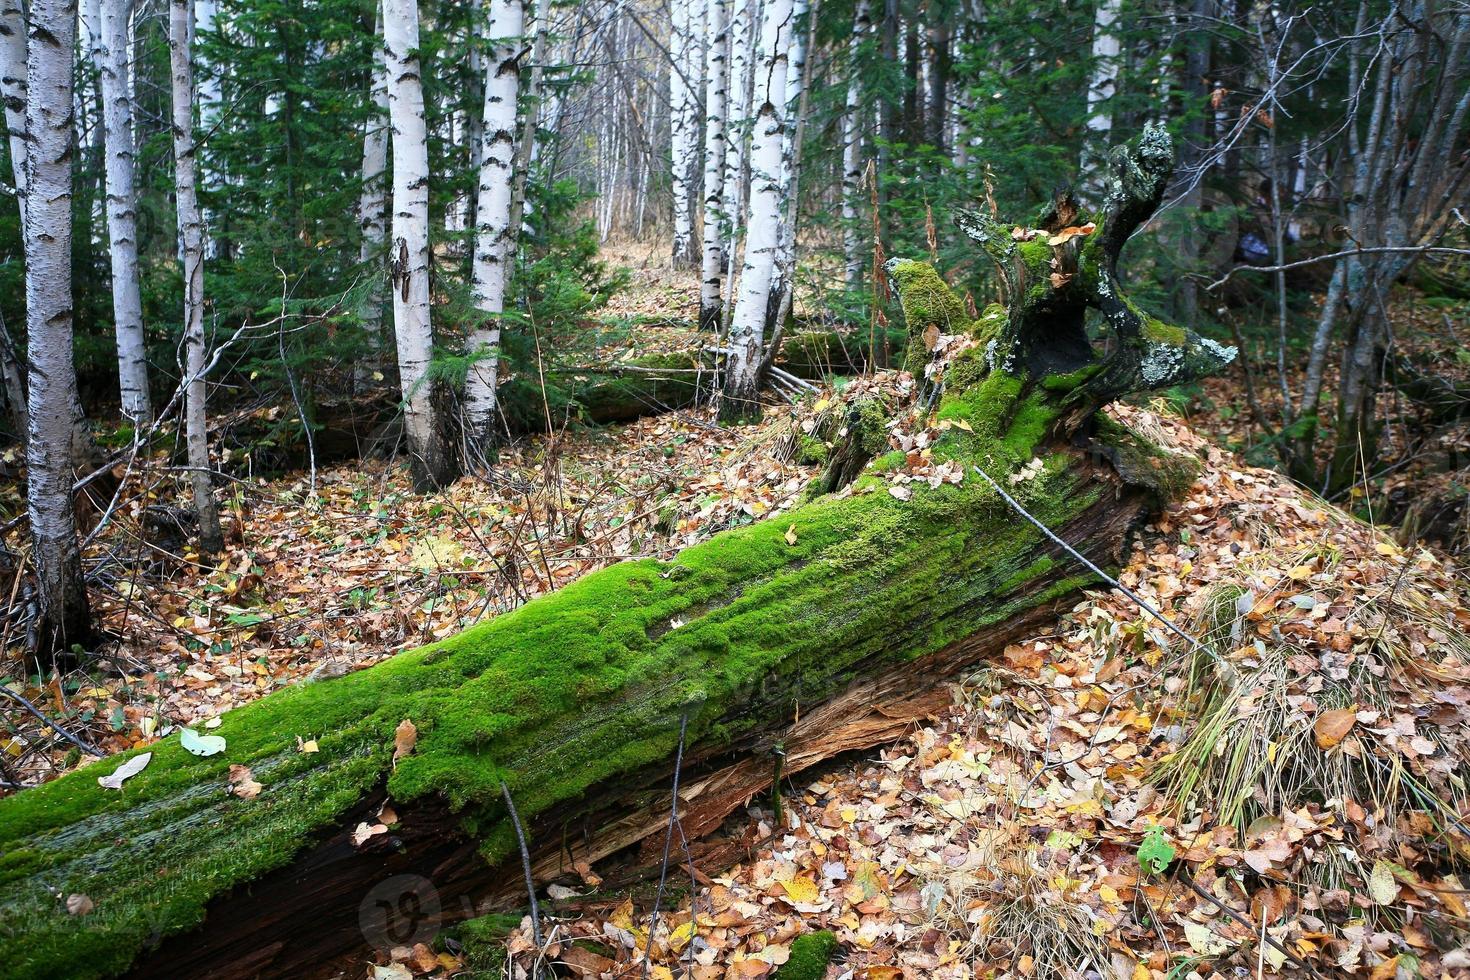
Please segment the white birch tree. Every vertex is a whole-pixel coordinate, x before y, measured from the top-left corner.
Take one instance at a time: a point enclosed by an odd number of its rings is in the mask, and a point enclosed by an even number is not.
[[[22,130],[26,143],[24,183],[28,191],[24,235],[27,324],[31,370],[28,399],[27,497],[38,586],[37,649],[49,655],[86,641],[90,634],[90,616],[77,539],[73,498],[73,408],[78,396],[73,360],[72,237],[73,75],[77,17],[76,0],[31,0],[27,51],[25,119]]]
[[[437,488],[451,483],[456,474],[455,462],[441,428],[429,371],[433,344],[430,304],[429,185],[427,130],[419,58],[419,28],[417,0],[383,0],[383,23],[390,117],[392,130],[393,241],[390,246],[395,334],[404,410],[404,428],[415,484],[421,488]]]
[[[861,287],[864,262],[863,245],[864,237],[859,226],[861,184],[863,164],[864,133],[862,100],[863,84],[859,69],[861,48],[872,29],[869,0],[858,0],[852,32],[848,45],[847,86],[843,123],[842,218],[844,259],[844,282],[847,290],[856,290]]]
[[[131,0],[100,0],[99,43],[94,49],[103,105],[106,205],[114,318],[122,412],[139,424],[149,422],[152,414],[147,369],[138,257],[133,110],[129,77]]]
[[[1122,0],[1097,0],[1091,52],[1092,63],[1087,96],[1087,113],[1081,162],[1081,188],[1083,197],[1089,204],[1100,205],[1104,192],[1105,169],[1104,162],[1110,141],[1113,122],[1113,97],[1116,91],[1121,45],[1115,26]]]
[[[204,294],[204,226],[198,198],[197,144],[194,133],[193,117],[195,93],[192,56],[193,24],[193,0],[170,0],[169,32],[176,209],[184,287],[184,366],[185,395],[184,420],[186,450],[202,552],[212,555],[223,550],[223,539],[213,487],[208,449],[205,366],[206,354],[203,320]]]
[[[386,232],[387,202],[385,181],[388,147],[388,118],[387,74],[382,45],[382,16],[379,10],[375,18],[375,38],[370,100],[374,111],[364,130],[358,219],[361,234],[359,260],[370,276],[369,288],[360,314],[363,327],[375,351],[381,349],[381,337],[383,298],[380,278],[375,272],[382,261]]]
[[[701,282],[699,326],[718,334],[721,320],[723,263],[722,228],[729,220],[722,210],[726,172],[726,120],[729,67],[728,0],[708,0],[706,15],[707,31],[703,187],[704,191]]]
[[[466,466],[482,466],[498,442],[499,414],[497,394],[501,321],[510,272],[514,262],[515,229],[511,225],[516,151],[516,126],[520,71],[519,64],[525,13],[523,0],[491,0],[489,30],[489,61],[484,91],[482,164],[479,174],[478,203],[472,272],[472,289],[475,307],[483,319],[470,336],[471,364],[466,378]]]
[[[670,97],[671,186],[673,201],[673,264],[678,269],[692,265],[694,257],[693,224],[693,188],[697,182],[691,180],[699,142],[698,89],[701,73],[697,67],[699,48],[697,37],[703,18],[695,13],[700,0],[670,0],[671,14],[669,85]]]
[[[745,185],[749,146],[749,121],[752,80],[752,51],[754,43],[754,9],[761,0],[732,0],[733,6],[729,27],[730,39],[729,75],[727,89],[726,155],[723,209],[728,222],[728,228],[722,237],[730,294],[725,307],[733,313],[736,264],[739,258],[738,246],[745,209]]]
[[[763,352],[763,336],[781,221],[781,157],[786,114],[784,100],[792,29],[792,0],[767,0],[762,16],[754,104],[756,108],[750,154],[750,205],[738,298],[731,324],[720,414],[726,420],[759,418],[758,382]]]
[[[784,100],[787,124],[784,128],[780,163],[782,212],[767,312],[766,330],[773,338],[789,312],[795,273],[795,243],[798,212],[800,145],[803,132],[808,36],[813,25],[808,0],[794,0],[792,11],[792,31]]]
[[[22,0],[0,0],[0,99],[3,99],[7,126],[14,192],[18,202],[23,225],[26,217],[26,164],[28,153],[26,137],[27,87],[27,45],[25,12]]]

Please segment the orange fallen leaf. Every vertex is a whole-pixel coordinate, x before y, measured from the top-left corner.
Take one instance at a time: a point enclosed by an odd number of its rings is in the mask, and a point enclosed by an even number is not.
[[[1356,723],[1356,711],[1351,709],[1338,709],[1322,713],[1314,722],[1313,729],[1316,742],[1319,748],[1326,750],[1340,744]]]

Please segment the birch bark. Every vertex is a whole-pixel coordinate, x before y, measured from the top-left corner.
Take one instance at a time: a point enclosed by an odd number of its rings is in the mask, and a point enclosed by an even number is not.
[[[1091,52],[1092,66],[1087,97],[1087,115],[1080,166],[1082,195],[1089,204],[1100,204],[1104,193],[1105,169],[1104,161],[1110,141],[1113,122],[1112,100],[1115,93],[1121,48],[1115,25],[1120,9],[1120,0],[1097,0]]]
[[[147,423],[152,415],[148,378],[138,259],[133,110],[129,78],[130,0],[100,0],[100,45],[94,49],[101,86],[106,165],[106,207],[110,252],[112,293],[122,412],[138,424]]]
[[[672,260],[675,268],[688,268],[694,261],[692,172],[698,145],[698,88],[700,72],[694,68],[698,46],[695,36],[703,20],[694,13],[697,0],[671,0],[670,64],[669,79],[670,103],[671,183],[673,202],[673,239]]]
[[[483,319],[470,336],[470,352],[474,358],[467,374],[466,465],[471,468],[484,464],[498,442],[499,419],[497,393],[501,321],[513,257],[515,236],[511,223],[521,40],[524,32],[524,0],[492,0],[490,7],[488,76],[484,87],[482,164],[479,176],[472,282],[474,302]]]
[[[27,46],[25,10],[21,0],[0,0],[0,97],[4,103],[14,188],[23,225],[26,217],[26,164],[28,153],[26,137],[27,89]]]
[[[722,302],[723,242],[729,218],[722,210],[725,187],[727,146],[726,123],[729,59],[728,0],[709,0],[706,13],[708,31],[706,57],[705,124],[703,184],[704,188],[702,262],[699,324],[701,328],[717,334],[720,328]]]
[[[791,20],[792,28],[783,105],[783,117],[787,122],[783,130],[780,169],[781,216],[766,315],[766,330],[773,338],[789,312],[790,293],[794,286],[795,262],[795,241],[798,207],[801,125],[801,108],[806,77],[808,35],[812,26],[809,10],[809,0],[793,0]]]
[[[203,321],[204,289],[204,227],[198,199],[197,145],[194,135],[193,116],[195,93],[192,62],[193,16],[192,0],[171,0],[169,25],[176,208],[184,284],[184,317],[185,441],[195,509],[199,522],[201,551],[210,555],[223,551],[223,539],[212,483],[207,438],[206,382],[205,375],[206,354]]]
[[[779,246],[781,192],[781,160],[785,116],[784,100],[792,26],[792,0],[767,0],[762,20],[759,49],[760,66],[756,76],[756,110],[750,156],[750,209],[738,298],[728,338],[729,351],[720,414],[726,420],[759,418],[758,382],[763,350],[763,336],[776,250]]]
[[[443,487],[455,478],[455,463],[440,426],[432,379],[428,376],[433,347],[430,307],[429,183],[427,131],[419,58],[419,29],[417,0],[383,0],[383,20],[390,117],[392,130],[393,236],[391,255],[395,335],[404,408],[404,428],[415,484],[421,488]]]
[[[359,259],[365,269],[374,270],[380,267],[386,230],[386,198],[385,173],[387,168],[388,134],[387,74],[382,45],[382,16],[379,10],[376,15],[375,44],[371,88],[373,115],[367,122],[364,134],[361,174],[362,187],[359,202],[359,222],[361,233]],[[363,327],[375,351],[381,348],[383,300],[381,280],[375,271],[369,271],[370,285],[361,314]]]
[[[72,487],[73,407],[78,398],[73,360],[72,243],[73,54],[77,21],[76,0],[32,0],[30,10],[23,134],[27,134],[24,181],[29,190],[24,227],[26,306],[31,372],[28,398],[27,497],[38,586],[37,649],[48,655],[86,641],[90,634],[90,615],[76,534]]]
[[[859,216],[863,155],[862,79],[858,67],[861,49],[872,28],[869,0],[858,0],[854,18],[854,24],[848,46],[847,87],[843,127],[842,219],[844,256],[844,284],[849,291],[861,288],[865,257],[863,251],[864,238]]]

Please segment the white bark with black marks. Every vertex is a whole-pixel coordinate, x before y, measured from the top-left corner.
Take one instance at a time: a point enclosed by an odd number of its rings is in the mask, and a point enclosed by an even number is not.
[[[1113,126],[1113,98],[1116,93],[1121,50],[1120,39],[1115,25],[1120,11],[1121,0],[1097,0],[1091,51],[1092,65],[1087,96],[1087,112],[1081,161],[1080,193],[1085,203],[1094,205],[1100,202],[1105,192],[1105,163]]]
[[[26,215],[26,164],[28,153],[26,137],[27,89],[27,45],[25,12],[22,0],[0,0],[0,97],[3,101],[8,134],[14,194],[17,198],[23,225]]]
[[[204,227],[198,199],[197,143],[194,134],[193,115],[195,94],[192,57],[193,23],[193,0],[171,0],[169,25],[176,208],[184,286],[184,315],[185,441],[195,511],[199,521],[201,551],[210,555],[223,551],[223,538],[213,489],[207,439],[204,314]]]
[[[25,119],[22,132],[28,134],[24,179],[29,195],[24,233],[27,328],[31,369],[28,400],[27,497],[38,589],[37,645],[44,655],[63,650],[90,637],[90,617],[76,533],[72,488],[73,408],[78,398],[73,358],[72,241],[73,58],[78,13],[74,0],[31,0],[27,53]]]
[[[444,486],[454,479],[455,465],[442,431],[429,372],[433,343],[430,309],[429,180],[427,132],[419,58],[419,29],[417,0],[383,0],[383,22],[392,140],[393,213],[390,258],[394,319],[407,446],[416,485],[423,488]]]
[[[469,349],[474,358],[466,378],[466,465],[480,465],[498,441],[499,416],[497,394],[501,321],[514,254],[515,233],[511,223],[520,68],[519,61],[524,30],[524,0],[492,0],[490,7],[488,73],[484,88],[482,161],[479,177],[472,277],[473,302],[483,319],[470,336]]]
[[[703,18],[699,0],[671,0],[669,91],[670,95],[671,186],[673,202],[673,237],[672,260],[676,268],[690,267],[694,260],[693,212],[696,180],[692,180],[699,143],[699,86],[702,73],[697,65],[699,52],[698,36],[702,33]]]
[[[793,0],[767,0],[761,24],[754,121],[750,157],[750,205],[740,284],[727,344],[729,353],[725,368],[724,393],[719,412],[726,419],[759,418],[758,384],[763,352],[763,336],[775,258],[779,243],[782,198],[781,163],[786,114],[784,102],[789,51],[793,29]]]
[[[872,29],[869,0],[858,0],[854,18],[854,24],[848,47],[847,87],[843,126],[842,218],[844,259],[844,284],[849,291],[861,287],[865,257],[863,249],[864,236],[860,224],[860,202],[864,143],[863,82],[859,70],[861,48]]]
[[[152,412],[148,378],[138,259],[135,165],[136,154],[129,69],[131,0],[100,0],[99,43],[93,51],[101,87],[105,149],[105,184],[114,318],[122,412],[140,425],[151,420]]]
[[[702,267],[699,322],[700,328],[716,332],[720,329],[722,299],[722,276],[724,268],[724,228],[730,220],[722,209],[725,188],[727,144],[726,121],[729,69],[728,0],[708,0],[706,15],[707,29],[703,187],[704,192]]]
[[[376,20],[371,96],[373,115],[367,121],[364,133],[361,172],[362,186],[359,201],[359,223],[361,235],[359,259],[370,278],[369,289],[360,314],[364,330],[377,350],[381,345],[382,307],[381,270],[387,218],[386,178],[388,143],[388,110],[387,77],[382,45],[382,17],[378,10]]]

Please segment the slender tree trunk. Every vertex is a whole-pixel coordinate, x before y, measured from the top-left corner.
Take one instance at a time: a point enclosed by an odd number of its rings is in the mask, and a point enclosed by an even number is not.
[[[386,229],[387,207],[385,180],[388,144],[388,111],[387,76],[382,47],[382,17],[380,9],[376,14],[375,39],[370,101],[375,112],[365,126],[361,172],[362,187],[359,202],[359,222],[361,233],[359,259],[369,277],[369,288],[361,314],[363,327],[373,347],[374,354],[382,348],[383,292],[381,286],[381,270]]]
[[[28,152],[26,137],[27,89],[28,85],[26,19],[22,0],[0,0],[0,97],[4,103],[14,188],[23,226],[26,218],[26,167]]]
[[[728,0],[709,0],[706,13],[707,24],[705,126],[703,186],[704,190],[702,271],[699,324],[701,328],[718,334],[721,324],[724,226],[731,220],[721,209],[725,192],[727,147],[726,124],[729,63]]]
[[[928,134],[926,140],[940,156],[945,154],[949,133],[949,82],[952,69],[951,36],[950,18],[954,13],[947,9],[937,9],[931,5],[930,16],[933,20],[928,29],[930,78],[927,113]]]
[[[847,86],[845,110],[843,118],[843,149],[842,204],[844,259],[844,282],[848,290],[857,290],[862,285],[862,272],[866,258],[863,247],[865,237],[860,222],[861,184],[863,164],[863,84],[860,69],[861,49],[872,29],[869,0],[858,0],[852,32],[848,47]]]
[[[698,47],[696,36],[702,19],[695,14],[696,0],[671,0],[670,64],[669,79],[670,102],[669,107],[672,168],[671,183],[673,202],[673,263],[676,268],[688,268],[694,263],[693,215],[694,188],[697,184],[691,178],[698,145],[698,95],[699,71],[692,71]]]
[[[527,209],[527,185],[530,172],[537,156],[537,135],[540,123],[542,88],[548,40],[548,0],[533,0],[533,16],[531,60],[530,72],[523,83],[523,98],[518,99],[524,107],[515,158],[510,214],[510,226],[518,242]]]
[[[106,154],[106,204],[111,265],[113,303],[122,411],[140,425],[149,421],[152,415],[147,368],[138,260],[133,114],[129,73],[131,3],[127,0],[100,0],[100,46],[94,50],[102,91]]]
[[[793,0],[790,50],[783,103],[783,119],[787,120],[783,133],[780,168],[781,216],[766,315],[766,335],[775,338],[778,327],[789,310],[789,301],[795,273],[795,235],[798,210],[797,206],[800,124],[807,60],[807,42],[811,24],[808,0]]]
[[[1092,64],[1087,97],[1087,115],[1080,168],[1081,172],[1080,190],[1085,203],[1099,205],[1104,194],[1105,158],[1110,145],[1113,125],[1113,98],[1116,92],[1121,48],[1115,25],[1120,10],[1121,0],[1097,0],[1091,52]]]
[[[455,461],[444,436],[434,394],[435,385],[429,374],[433,343],[430,309],[429,182],[427,132],[418,53],[419,29],[417,0],[382,0],[390,115],[392,126],[393,240],[389,253],[392,266],[394,321],[404,405],[404,427],[416,486],[433,489],[451,483],[456,475]]]
[[[470,352],[475,359],[467,371],[466,466],[471,469],[484,464],[498,443],[499,418],[497,392],[501,322],[508,282],[515,256],[515,230],[510,223],[519,82],[519,54],[524,25],[523,0],[492,0],[490,8],[488,77],[484,89],[483,124],[484,143],[479,181],[472,283],[475,306],[483,318],[470,337]]]
[[[194,88],[192,59],[193,15],[192,0],[171,0],[169,31],[173,110],[173,140],[176,172],[175,187],[184,287],[185,409],[185,435],[187,459],[191,474],[194,508],[199,519],[201,552],[212,555],[223,550],[223,539],[217,505],[214,499],[207,439],[206,380],[205,375],[206,353],[203,321],[204,291],[204,227],[198,199],[196,145],[193,126]]]
[[[725,305],[727,312],[733,312],[736,264],[739,258],[738,246],[744,223],[750,127],[751,87],[753,81],[752,58],[755,28],[753,8],[758,0],[732,0],[734,5],[730,23],[730,74],[727,92],[727,153],[725,167],[724,212],[729,222],[728,234],[723,238],[726,267],[728,296]]]
[[[76,533],[72,486],[73,408],[78,398],[73,360],[72,237],[73,57],[77,19],[76,0],[32,0],[30,7],[24,132],[27,136],[25,185],[28,190],[24,236],[27,325],[30,363],[27,454],[27,498],[38,584],[37,650],[46,656],[90,639],[90,616]]]
[[[792,29],[792,0],[767,0],[762,19],[755,103],[757,107],[752,137],[750,191],[751,201],[739,293],[728,339],[729,350],[720,415],[727,420],[760,418],[758,389],[763,350],[763,334],[775,258],[779,242],[781,194],[781,158],[785,116],[784,98]]]
[[[18,442],[24,447],[28,440],[28,416],[26,402],[27,396],[23,369],[19,352],[4,320],[0,317],[0,386]]]

